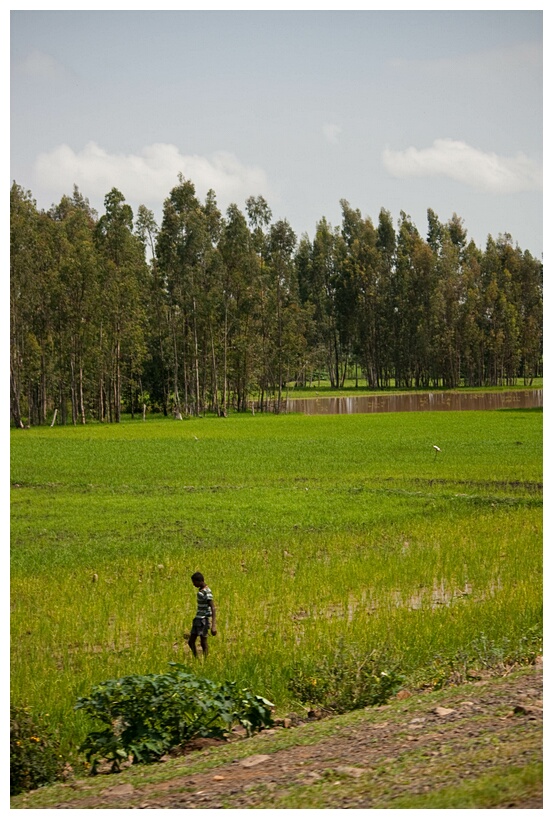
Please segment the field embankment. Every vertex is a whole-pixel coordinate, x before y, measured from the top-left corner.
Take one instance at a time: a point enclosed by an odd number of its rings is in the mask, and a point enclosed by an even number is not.
[[[438,692],[395,698],[390,704],[288,729],[272,729],[250,739],[209,747],[154,766],[134,766],[116,775],[108,774],[44,788],[12,799],[12,808],[118,809],[307,808],[331,809],[390,808],[398,809],[504,808],[525,809],[542,807],[542,676],[540,664],[497,678],[490,678]]]

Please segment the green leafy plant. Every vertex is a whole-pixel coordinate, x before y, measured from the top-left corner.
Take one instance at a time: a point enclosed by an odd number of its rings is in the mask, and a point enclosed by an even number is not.
[[[346,647],[342,641],[334,652],[326,655],[314,665],[303,667],[295,666],[289,685],[292,694],[305,704],[322,707],[336,713],[342,713],[372,705],[383,704],[400,689],[405,679],[392,662],[375,651],[361,657],[352,649]]]
[[[171,670],[165,674],[136,675],[107,681],[95,686],[90,695],[79,699],[75,707],[105,724],[103,729],[89,733],[79,750],[85,754],[95,773],[100,759],[112,761],[112,770],[119,770],[120,762],[132,756],[133,763],[145,763],[155,761],[170,750],[195,737],[224,737],[233,724],[241,724],[249,734],[271,725],[273,704],[263,697],[256,695],[232,682],[217,683],[190,673],[183,664],[169,663]]]
[[[63,762],[57,737],[43,717],[31,713],[30,709],[18,706],[10,706],[10,794],[15,795],[45,785],[59,778],[63,769]]]
[[[533,664],[543,651],[543,635],[541,625],[537,625],[527,629],[521,636],[516,639],[505,637],[494,640],[482,632],[465,647],[449,654],[443,652],[434,656],[428,665],[416,671],[412,676],[412,681],[416,687],[428,688],[438,690],[450,685],[462,684],[479,672],[500,675],[514,666]]]

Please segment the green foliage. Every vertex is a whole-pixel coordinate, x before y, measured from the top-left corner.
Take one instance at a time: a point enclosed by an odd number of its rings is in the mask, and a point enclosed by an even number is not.
[[[63,762],[57,737],[43,717],[31,713],[30,709],[19,706],[10,706],[10,794],[15,795],[50,783],[59,778],[63,768]]]
[[[165,674],[136,675],[108,681],[95,686],[89,697],[80,697],[75,708],[104,723],[104,729],[90,732],[79,750],[85,752],[87,760],[93,762],[93,773],[101,759],[111,760],[116,771],[121,761],[132,755],[134,763],[147,763],[159,759],[163,754],[195,737],[223,737],[235,723],[241,724],[250,734],[272,724],[272,703],[260,696],[254,695],[247,689],[240,689],[235,682],[216,683],[208,679],[197,677],[180,664],[170,663],[171,671]]]
[[[325,655],[313,664],[297,665],[289,685],[291,692],[303,703],[318,706],[336,713],[342,713],[364,707],[383,704],[401,688],[405,678],[399,671],[397,665],[383,654],[374,651],[365,656],[360,656],[354,647],[346,646],[341,640],[336,650]]]
[[[116,187],[106,194],[101,218],[77,189],[46,213],[38,210],[30,194],[14,183],[11,190],[10,252],[11,308],[10,363],[11,413],[15,428],[48,424],[56,409],[57,424],[121,421],[122,406],[140,412],[139,393],[149,392],[152,408],[181,416],[228,415],[231,409],[280,408],[286,381],[305,385],[327,372],[333,389],[342,386],[348,374],[372,389],[395,387],[424,389],[512,385],[521,378],[528,387],[542,372],[543,267],[541,261],[519,248],[508,234],[488,241],[485,251],[477,250],[456,214],[445,224],[430,210],[428,240],[423,238],[409,217],[401,210],[397,236],[390,214],[381,210],[378,228],[342,199],[342,225],[333,227],[324,217],[316,224],[313,243],[305,235],[299,243],[287,220],[274,222],[268,205],[260,196],[245,203],[250,224],[235,204],[223,219],[212,190],[202,205],[192,182],[181,176],[165,201],[159,230],[152,213],[140,205],[134,229],[132,210]]]
[[[514,666],[521,665],[529,665],[535,663],[537,657],[543,653],[543,633],[541,624],[531,627],[523,634],[515,638],[504,637],[492,640],[486,633],[482,632],[464,648],[451,653],[444,652],[436,655],[428,666],[418,669],[412,678],[416,685],[425,686],[438,690],[449,685],[460,685],[481,672],[503,673]]]

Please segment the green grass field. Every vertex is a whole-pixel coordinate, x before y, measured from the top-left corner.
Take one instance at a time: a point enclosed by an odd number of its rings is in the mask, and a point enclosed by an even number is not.
[[[11,431],[11,701],[44,711],[60,726],[67,748],[81,741],[89,727],[72,707],[95,683],[123,675],[165,671],[168,661],[183,661],[215,680],[236,679],[276,703],[279,714],[298,706],[287,687],[297,662],[307,666],[342,643],[362,654],[383,649],[407,674],[429,676],[439,657],[461,656],[472,645],[483,653],[524,654],[524,642],[542,623],[542,414],[539,410],[334,416],[249,415],[182,421],[154,417],[104,426],[39,428]],[[184,640],[196,608],[190,574],[201,569],[213,591],[218,609],[218,636],[210,638],[211,656],[195,664]]]
[[[333,397],[348,395],[380,395],[403,393],[411,394],[415,393],[442,392],[453,392],[457,394],[469,394],[485,392],[509,392],[515,390],[543,389],[543,377],[534,378],[531,387],[524,384],[524,379],[517,379],[515,384],[491,387],[457,387],[453,390],[434,386],[430,389],[417,390],[413,388],[409,389],[396,388],[393,378],[389,388],[372,389],[366,385],[366,380],[360,377],[357,381],[353,378],[345,379],[343,387],[333,389],[328,378],[322,377],[314,378],[304,386],[299,386],[294,382],[289,382],[284,395],[290,398]]]

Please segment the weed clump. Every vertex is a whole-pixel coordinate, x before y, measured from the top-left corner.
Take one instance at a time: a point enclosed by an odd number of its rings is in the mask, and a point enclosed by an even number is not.
[[[10,709],[10,795],[15,795],[50,783],[60,778],[63,770],[63,762],[57,737],[43,717],[32,714],[29,708],[12,705]]]
[[[326,655],[313,665],[295,665],[289,684],[290,692],[305,705],[315,706],[334,713],[342,713],[370,706],[383,704],[401,688],[405,679],[394,662],[376,651],[362,657],[351,647],[347,647],[341,642],[335,651]]]
[[[543,635],[541,625],[536,625],[517,638],[491,639],[483,632],[465,647],[452,653],[443,652],[435,655],[427,666],[416,670],[412,676],[412,682],[417,687],[439,690],[450,685],[459,685],[482,675],[502,675],[518,666],[532,665],[543,652]]]

